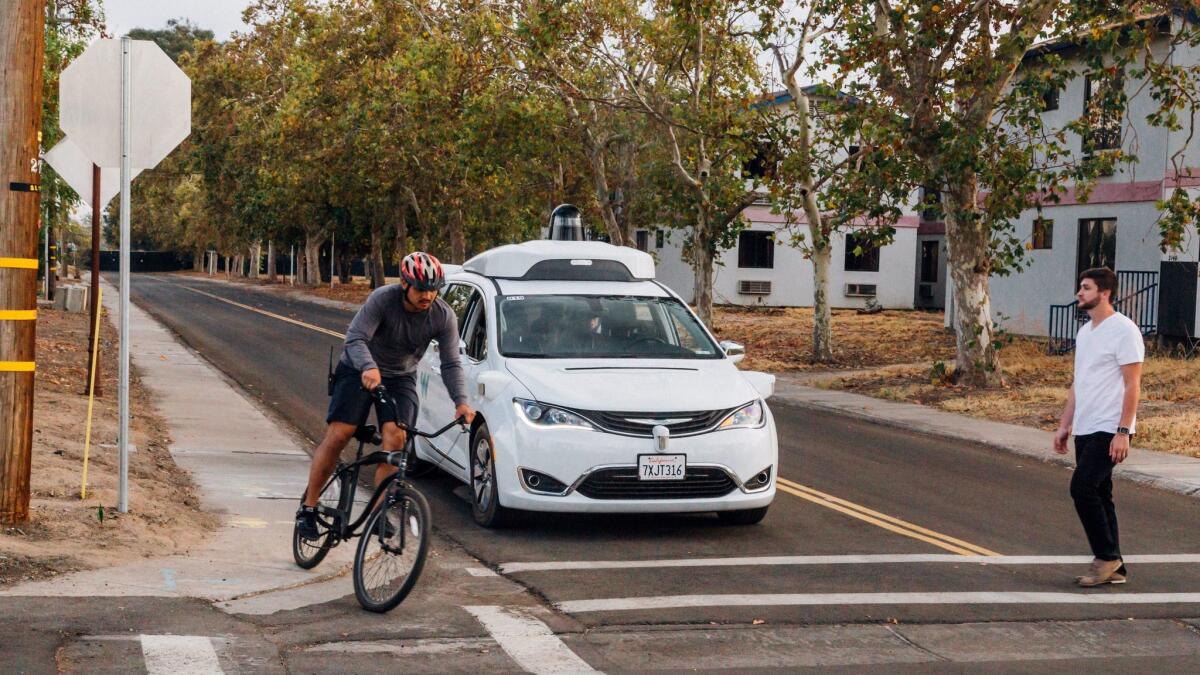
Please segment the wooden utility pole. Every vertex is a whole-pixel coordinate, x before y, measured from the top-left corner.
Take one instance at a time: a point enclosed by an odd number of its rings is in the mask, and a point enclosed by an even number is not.
[[[7,0],[0,3],[0,195],[0,525],[26,522],[29,514],[34,379],[38,225],[40,177],[39,166],[43,76],[45,0]]]

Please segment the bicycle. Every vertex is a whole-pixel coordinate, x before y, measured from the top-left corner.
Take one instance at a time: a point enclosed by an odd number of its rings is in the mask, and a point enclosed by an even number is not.
[[[353,568],[353,578],[356,597],[364,609],[380,613],[389,611],[403,601],[419,578],[428,550],[432,514],[423,494],[404,479],[409,459],[413,456],[416,437],[435,438],[456,425],[465,425],[465,418],[460,416],[436,432],[428,433],[400,424],[406,435],[404,447],[397,451],[375,451],[363,457],[363,447],[368,444],[379,446],[383,440],[374,425],[360,424],[353,435],[359,445],[353,462],[339,461],[335,471],[322,490],[317,507],[317,527],[321,534],[317,539],[303,539],[295,528],[293,534],[293,554],[296,564],[304,569],[312,569],[324,559],[330,550],[344,541],[359,537]],[[385,462],[399,468],[379,485],[358,518],[353,518],[353,509],[359,474],[363,466],[372,466]],[[395,402],[387,396],[386,388],[380,384],[372,393],[376,400],[395,409]]]

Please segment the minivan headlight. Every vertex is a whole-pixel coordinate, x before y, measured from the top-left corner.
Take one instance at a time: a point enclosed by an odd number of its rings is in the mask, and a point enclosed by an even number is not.
[[[573,412],[534,401],[522,399],[514,399],[514,405],[520,415],[529,422],[537,426],[554,427],[579,428],[593,430],[595,428],[588,420]]]
[[[732,413],[722,421],[717,430],[725,429],[744,428],[755,428],[763,425],[765,417],[764,407],[761,401],[754,401],[740,408]]]

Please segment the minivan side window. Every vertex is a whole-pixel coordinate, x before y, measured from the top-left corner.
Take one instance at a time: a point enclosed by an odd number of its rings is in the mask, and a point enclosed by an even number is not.
[[[463,338],[466,344],[465,352],[468,357],[476,361],[486,360],[487,351],[486,315],[485,306],[481,293],[475,292],[472,296],[467,320],[467,324],[464,328]]]
[[[474,290],[470,285],[459,283],[450,283],[442,294],[442,297],[455,313],[460,333],[464,328],[466,313]]]

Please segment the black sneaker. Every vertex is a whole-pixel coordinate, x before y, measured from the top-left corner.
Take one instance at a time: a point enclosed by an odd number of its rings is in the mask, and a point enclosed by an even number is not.
[[[302,506],[296,513],[295,527],[298,534],[301,538],[309,540],[315,540],[320,539],[322,535],[318,528],[317,517],[317,509],[314,507]]]

